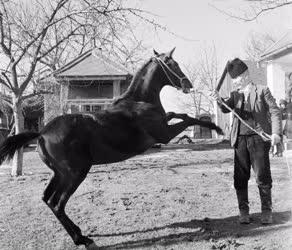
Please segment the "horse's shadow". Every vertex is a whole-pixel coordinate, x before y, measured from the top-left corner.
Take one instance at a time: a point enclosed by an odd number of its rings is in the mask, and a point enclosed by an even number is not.
[[[120,243],[97,247],[94,243],[86,249],[129,249],[147,247],[152,247],[156,245],[168,246],[179,243],[204,240],[217,239],[229,237],[234,237],[236,238],[249,235],[256,236],[272,231],[282,230],[292,226],[292,224],[287,222],[291,220],[291,211],[286,211],[282,212],[277,212],[273,213],[273,217],[274,221],[272,225],[264,226],[260,223],[260,213],[251,214],[251,219],[252,223],[248,225],[238,225],[238,216],[233,216],[225,218],[206,218],[202,220],[194,220],[183,222],[179,222],[161,227],[157,227],[139,231],[124,232],[115,234],[91,234],[90,237],[120,237],[132,235],[133,238],[135,234],[145,234],[160,231],[167,229],[185,229],[180,233],[169,233],[169,234],[157,237],[151,237],[146,239],[125,241]],[[189,230],[189,232],[185,231]]]
[[[144,152],[143,155],[146,155],[159,152],[164,152],[176,150],[180,150],[182,149],[186,151],[207,151],[218,150],[231,149],[230,142],[226,140],[223,140],[218,142],[212,143],[202,142],[186,144],[178,144],[170,143],[162,146],[158,148],[151,148]]]

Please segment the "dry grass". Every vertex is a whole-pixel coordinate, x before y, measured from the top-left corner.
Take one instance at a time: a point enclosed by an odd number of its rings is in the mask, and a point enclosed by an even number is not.
[[[239,249],[292,249],[292,231],[290,218],[292,199],[291,179],[288,175],[285,158],[272,158],[274,214],[275,224],[264,227],[259,222],[260,203],[256,184],[252,176],[249,185],[250,202],[253,224],[241,227],[237,222],[237,204],[233,185],[233,151],[225,144],[219,144],[215,141],[200,141],[199,143],[188,145],[172,145],[158,149],[152,149],[144,154],[123,162],[109,165],[94,166],[87,178],[68,203],[67,210],[68,214],[81,228],[84,233],[90,236],[101,249]],[[24,176],[17,178],[10,178],[8,168],[0,168],[0,250],[21,249],[43,249],[47,250],[84,249],[75,246],[60,224],[41,200],[42,193],[51,173],[38,157],[35,151],[25,153]]]

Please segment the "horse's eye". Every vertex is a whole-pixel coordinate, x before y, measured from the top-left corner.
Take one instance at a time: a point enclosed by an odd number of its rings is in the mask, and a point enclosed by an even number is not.
[[[166,57],[165,59],[165,63],[169,65],[171,64],[171,58],[170,57]]]

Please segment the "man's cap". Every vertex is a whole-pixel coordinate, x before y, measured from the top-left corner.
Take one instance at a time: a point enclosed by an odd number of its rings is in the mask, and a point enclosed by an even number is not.
[[[248,67],[243,61],[238,58],[233,59],[235,60],[230,61],[227,65],[227,70],[231,78],[233,79],[237,77],[243,73],[248,69]]]

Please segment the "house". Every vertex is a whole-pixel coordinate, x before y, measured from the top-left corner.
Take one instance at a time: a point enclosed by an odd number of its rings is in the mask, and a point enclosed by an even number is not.
[[[292,28],[285,35],[266,50],[261,56],[259,62],[260,65],[265,65],[267,69],[267,84],[278,103],[280,99],[284,99],[287,94],[288,90],[288,85],[289,81],[288,77],[292,72]]]
[[[56,81],[53,87],[54,94],[45,96],[44,106],[45,112],[44,122],[46,123],[54,117],[66,113],[93,112],[107,108],[108,105],[112,103],[115,98],[123,93],[129,86],[132,75],[130,71],[119,63],[115,62],[103,54],[102,50],[98,49],[93,49],[84,53],[53,73],[53,79]],[[46,79],[47,83],[51,79]]]
[[[292,39],[292,29],[287,31],[287,33],[264,52],[261,56],[259,63],[267,65],[267,79],[268,85],[272,92],[278,103],[280,99],[285,99],[288,101],[292,101]],[[287,138],[290,140],[292,139],[292,134],[290,129],[288,128]],[[291,141],[285,146],[290,149],[292,148],[292,143]],[[288,113],[288,121],[290,116]],[[291,107],[292,103],[288,105]]]

